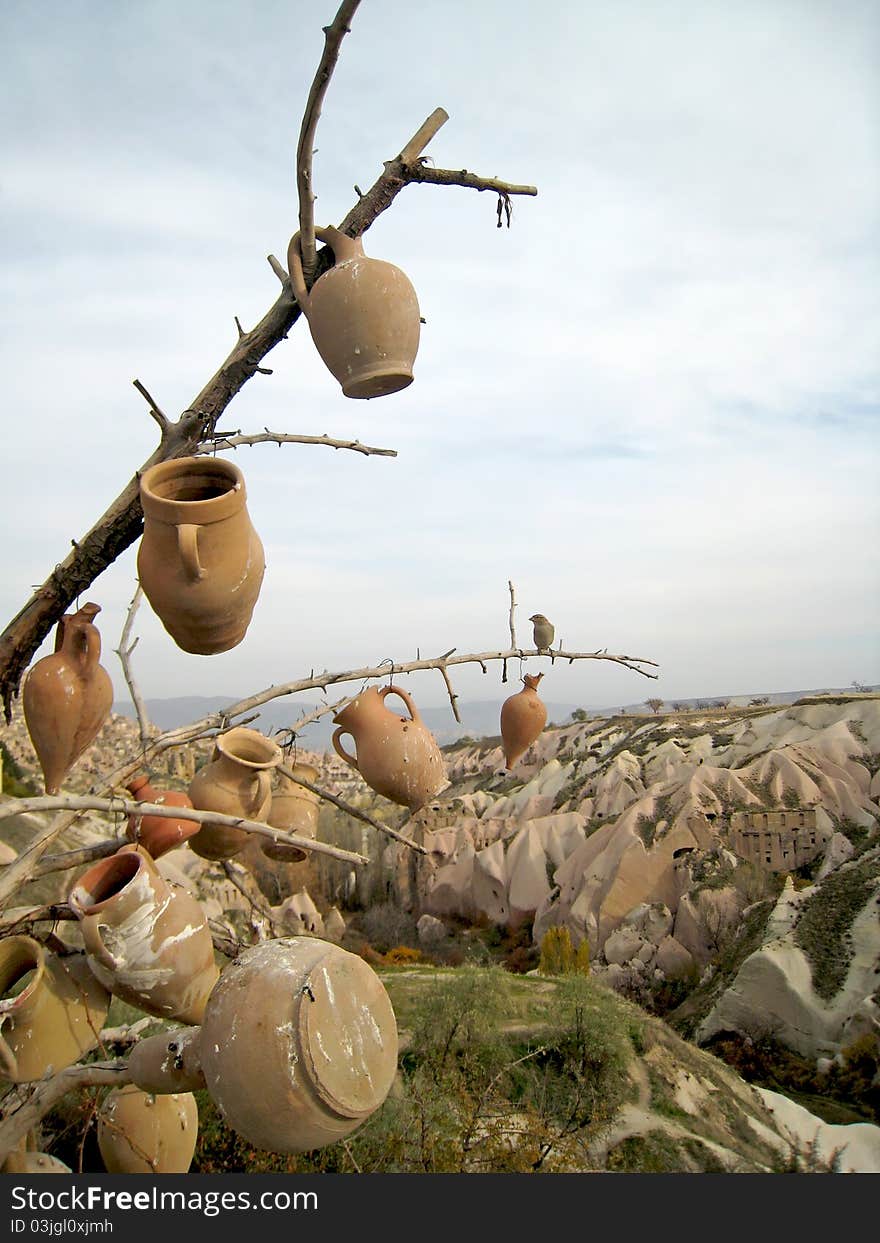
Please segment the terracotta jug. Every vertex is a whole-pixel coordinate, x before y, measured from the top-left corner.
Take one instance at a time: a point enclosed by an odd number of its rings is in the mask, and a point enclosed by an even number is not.
[[[108,1172],[116,1174],[182,1174],[188,1172],[194,1153],[198,1135],[198,1112],[195,1100],[191,1093],[156,1095],[143,1092],[132,1083],[109,1092],[98,1112],[98,1143],[102,1159]]]
[[[256,1147],[278,1152],[302,1152],[346,1137],[383,1103],[397,1071],[397,1027],[391,1003],[379,978],[362,959],[329,943],[308,936],[267,941],[244,950],[224,971],[208,1003],[198,1045],[207,1088],[229,1125]]]
[[[271,770],[281,762],[282,752],[278,745],[257,731],[244,727],[237,727],[217,738],[213,760],[197,772],[189,788],[189,796],[195,808],[263,822],[271,804]],[[201,857],[214,860],[228,859],[239,853],[250,839],[247,832],[210,821],[202,823],[198,831],[190,840],[190,848]]]
[[[17,1082],[27,1082],[41,1078],[47,1070],[59,1071],[76,1062],[99,1044],[99,1033],[105,1022],[110,1000],[109,992],[91,973],[81,953],[59,959],[31,937],[18,935],[0,939],[0,1077]],[[12,990],[23,981],[25,985],[15,994]]]
[[[538,737],[547,721],[547,710],[537,693],[537,688],[543,674],[525,675],[523,689],[506,700],[501,707],[501,732],[507,768],[509,769]]]
[[[93,742],[110,712],[113,700],[113,688],[109,675],[100,664],[101,640],[93,619],[101,610],[97,604],[87,603],[75,613],[63,617],[57,627],[54,653],[39,660],[28,673],[22,691],[22,702],[25,721],[42,769],[46,794],[55,795],[75,762]]]
[[[314,840],[317,834],[320,806],[320,797],[299,784],[292,778],[279,772],[276,777],[267,823],[271,826],[292,834]],[[280,842],[276,843],[264,838],[261,842],[261,849],[266,856],[274,860],[293,863],[304,860],[309,856],[306,851],[295,846]],[[318,768],[300,761],[290,769],[292,773],[314,784],[319,775]]]
[[[260,590],[265,566],[263,547],[247,513],[244,477],[236,465],[217,458],[193,457],[168,460],[148,468],[140,478],[140,494],[145,524],[137,561],[139,579],[148,600],[170,635],[182,650],[196,654],[215,654],[236,647],[246,634]]]
[[[332,248],[336,264],[318,278],[308,293],[304,281],[299,233],[292,238],[288,252],[288,264],[294,295],[308,321],[312,338],[323,361],[342,386],[345,397],[367,399],[390,394],[410,385],[420,334],[420,314],[415,289],[401,269],[385,261],[365,256],[361,239],[351,239],[333,227],[315,229],[316,236]]]
[[[162,878],[148,854],[141,847],[128,846],[92,866],[79,879],[69,895],[69,904],[79,919],[89,967],[103,985],[120,998],[153,1015],[192,1024],[200,1022],[208,995],[218,976],[207,919],[199,902],[182,888]]]
[[[382,688],[369,687],[332,719],[339,727],[332,736],[333,746],[342,759],[358,772],[372,789],[395,803],[417,810],[447,784],[444,761],[435,739],[424,723],[410,695],[401,688],[390,686]],[[400,696],[410,713],[410,718],[397,715],[387,708],[384,701],[389,694]],[[356,756],[350,755],[341,745],[340,738],[348,733],[356,743]]]
[[[126,834],[129,841],[141,844],[155,861],[163,854],[175,848],[199,831],[199,821],[182,818],[164,818],[157,816],[129,815]],[[192,808],[192,803],[186,792],[158,789],[152,786],[148,776],[139,773],[125,787],[137,801],[172,807]]]

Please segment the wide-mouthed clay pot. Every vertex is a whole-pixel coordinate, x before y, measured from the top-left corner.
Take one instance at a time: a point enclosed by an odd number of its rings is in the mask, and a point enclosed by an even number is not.
[[[392,394],[413,382],[413,366],[420,337],[420,313],[415,291],[404,271],[388,262],[365,256],[361,239],[351,239],[333,227],[315,229],[316,236],[330,245],[334,253],[335,265],[321,275],[307,292],[303,272],[299,233],[292,238],[288,252],[289,273],[296,299],[307,319],[312,338],[323,361],[342,386],[346,397],[365,399]]]
[[[502,705],[500,723],[506,765],[508,770],[538,737],[547,721],[547,709],[537,694],[537,687],[544,674],[526,675],[523,679],[524,686],[521,691],[509,697]]]
[[[383,688],[369,687],[332,719],[339,727],[332,736],[333,746],[342,759],[358,772],[373,790],[394,802],[416,811],[447,784],[444,760],[434,737],[425,725],[410,695],[402,688],[388,686]],[[392,694],[400,696],[410,713],[410,718],[395,714],[385,706],[385,699]],[[347,733],[355,740],[356,755],[349,754],[339,740]]]
[[[39,660],[26,675],[22,691],[22,704],[26,724],[43,772],[45,790],[48,795],[56,794],[76,761],[93,742],[110,712],[113,700],[112,681],[100,662],[101,638],[93,621],[101,606],[88,602],[75,613],[63,617],[57,627],[54,653]]]
[[[199,821],[183,818],[166,818],[154,815],[133,815],[128,818],[126,834],[129,841],[142,845],[154,860],[180,845],[199,831]],[[152,785],[148,776],[140,773],[125,786],[137,801],[171,807],[192,808],[192,803],[187,794],[182,791],[158,789]]]
[[[244,727],[236,727],[216,739],[214,755],[210,762],[197,772],[189,787],[189,796],[195,808],[251,820],[265,821],[271,805],[272,770],[281,762],[282,752],[278,745],[257,731]],[[239,853],[248,842],[249,835],[246,831],[205,820],[190,841],[190,848],[202,857],[214,860],[228,859]]]
[[[99,1033],[105,1022],[110,1000],[109,992],[91,973],[82,954],[57,957],[32,938],[23,934],[0,939],[0,1077],[17,1082],[29,1082],[40,1078],[49,1070],[57,1072],[76,1062],[99,1044]]]
[[[197,1049],[208,1090],[230,1126],[256,1147],[278,1152],[302,1152],[345,1138],[381,1105],[391,1086],[397,1069],[397,1027],[390,1000],[379,978],[363,959],[311,936],[267,941],[247,949],[225,969],[207,1005]]]
[[[314,840],[317,834],[320,806],[320,797],[297,782],[295,778],[299,776],[313,784],[317,780],[319,773],[317,768],[304,762],[299,762],[290,769],[292,776],[277,771],[267,822],[270,826],[291,834]],[[301,862],[308,857],[307,851],[283,842],[274,842],[262,837],[261,849],[268,858],[283,862]]]
[[[134,1174],[181,1174],[188,1172],[194,1153],[198,1135],[198,1112],[195,1100],[191,1093],[156,1095],[143,1092],[132,1083],[109,1092],[98,1112],[98,1144],[103,1162],[109,1173]]]
[[[148,854],[141,848],[127,845],[114,855],[95,864],[80,877],[69,895],[69,904],[77,916],[86,948],[88,965],[100,982],[116,995],[148,1013],[194,1025],[201,1021],[207,998],[218,977],[210,931],[204,911],[198,901],[179,886],[162,878]]]
[[[246,634],[261,587],[265,566],[263,547],[248,515],[244,477],[236,465],[218,458],[194,457],[171,459],[148,468],[140,478],[140,495],[144,516],[144,530],[137,558],[139,580],[151,605],[176,644],[185,652],[206,655],[224,652],[238,645]]]

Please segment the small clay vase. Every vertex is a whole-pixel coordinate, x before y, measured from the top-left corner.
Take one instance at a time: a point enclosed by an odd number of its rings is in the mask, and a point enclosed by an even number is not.
[[[403,270],[387,262],[365,256],[361,239],[351,239],[335,228],[315,228],[315,236],[331,246],[336,261],[307,292],[303,272],[299,232],[292,238],[288,252],[288,265],[295,297],[308,321],[313,341],[326,366],[341,384],[345,397],[365,399],[391,394],[412,383],[414,362],[420,337],[420,313],[415,290]]]
[[[129,1056],[128,1071],[134,1084],[145,1092],[164,1094],[195,1091],[205,1087],[205,1080],[201,1068],[199,1052],[201,1027],[191,1027],[163,1033],[139,1040]]]
[[[207,1007],[198,1046],[207,1089],[228,1124],[254,1146],[276,1152],[302,1152],[345,1138],[382,1104],[397,1072],[397,1026],[390,1000],[377,974],[359,957],[312,936],[270,940],[246,949],[225,969]]]
[[[332,719],[339,727],[332,736],[333,746],[341,758],[359,773],[373,790],[394,802],[416,811],[447,784],[444,760],[434,737],[425,725],[410,695],[402,688],[388,686],[383,688],[369,687]],[[400,696],[410,713],[410,718],[397,715],[385,707],[385,699],[392,694]],[[341,746],[340,738],[347,733],[355,740],[356,755],[351,755]]]
[[[108,990],[149,1014],[193,1024],[200,1022],[207,998],[218,977],[210,931],[204,911],[198,901],[178,885],[164,880],[143,848],[130,845],[95,864],[78,879],[67,900],[79,920],[90,969]]]
[[[126,834],[129,841],[142,845],[154,860],[180,845],[199,831],[199,821],[182,818],[165,818],[153,815],[129,815]],[[172,807],[192,808],[193,804],[187,794],[181,791],[158,789],[152,786],[148,776],[139,773],[125,787],[137,801]]]
[[[57,627],[54,653],[39,660],[28,673],[22,689],[22,703],[26,725],[42,769],[46,794],[55,795],[76,761],[93,742],[110,712],[113,700],[112,682],[106,670],[100,665],[101,639],[92,619],[101,611],[97,604],[87,603],[75,613],[63,616]]]
[[[537,688],[543,674],[525,675],[523,689],[506,700],[501,707],[501,732],[507,769],[511,767],[538,737],[547,721],[547,710],[537,693]]]
[[[114,1174],[183,1174],[189,1170],[195,1150],[198,1134],[198,1112],[195,1099],[191,1093],[159,1095],[144,1092],[132,1083],[109,1092],[98,1112],[98,1145],[106,1170]]]
[[[99,1033],[105,1022],[110,1000],[109,992],[91,973],[82,954],[58,958],[33,939],[23,934],[0,939],[0,1077],[16,1082],[29,1082],[40,1078],[49,1070],[57,1072],[76,1062],[99,1044]],[[23,979],[27,982],[15,996],[12,991]]]
[[[260,590],[265,567],[263,547],[247,513],[244,477],[236,465],[218,458],[194,457],[168,460],[148,468],[140,478],[140,495],[145,524],[137,561],[139,579],[150,604],[177,645],[186,652],[203,655],[224,652],[238,645],[246,634]]]
[[[244,727],[237,727],[217,738],[213,759],[197,772],[189,787],[189,796],[195,808],[251,820],[264,821],[271,805],[272,770],[282,761],[281,747],[257,731]],[[240,852],[247,844],[250,835],[245,831],[208,821],[202,823],[198,831],[190,840],[190,848],[202,857],[213,860],[229,859]]]
[[[321,798],[285,774],[278,772],[275,778],[276,784],[273,790],[270,810],[267,819],[268,824],[285,832],[314,840],[317,834]],[[261,849],[268,858],[283,862],[300,862],[308,858],[308,852],[293,845],[261,838]],[[291,768],[292,773],[314,784],[319,774],[314,766],[301,762]]]

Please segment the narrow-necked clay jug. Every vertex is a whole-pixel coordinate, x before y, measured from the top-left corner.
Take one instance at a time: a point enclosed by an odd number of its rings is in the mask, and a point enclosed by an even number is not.
[[[260,591],[265,565],[263,547],[247,513],[244,477],[236,465],[218,458],[192,457],[168,460],[148,468],[140,478],[140,494],[144,517],[144,531],[138,554],[138,574],[145,594],[171,637],[182,650],[196,654],[213,654],[229,650],[243,641]]]
[[[98,1035],[106,1019],[110,1000],[109,992],[91,973],[82,954],[58,958],[35,940],[23,934],[0,939],[0,1077],[19,1083],[40,1079],[47,1070],[59,1071],[74,1063],[99,1044]]]
[[[244,727],[236,727],[217,738],[213,759],[197,772],[189,787],[189,796],[195,808],[251,820],[264,821],[271,805],[272,770],[281,762],[282,752],[278,745],[257,731]],[[245,831],[209,821],[203,823],[190,841],[190,848],[202,857],[214,860],[228,859],[239,853],[247,845],[249,834]]]
[[[153,860],[180,845],[199,831],[199,821],[182,818],[165,818],[154,815],[130,815],[127,824],[126,835],[131,842],[142,844]],[[157,789],[151,784],[148,776],[142,773],[134,777],[126,787],[137,801],[172,807],[192,808],[193,804],[187,794],[182,791]]]
[[[361,239],[351,239],[333,227],[315,229],[316,236],[331,246],[336,263],[306,291],[298,232],[292,239],[287,255],[292,286],[299,306],[308,320],[311,335],[323,361],[342,386],[344,395],[351,398],[369,398],[391,394],[412,383],[412,370],[419,343],[420,315],[415,289],[401,269],[385,261],[365,256]]]
[[[148,1013],[192,1024],[200,1023],[206,1000],[218,977],[210,931],[204,911],[198,901],[177,884],[164,880],[144,848],[129,845],[85,871],[69,894],[69,903],[79,920],[90,969],[111,992]]]
[[[195,1151],[198,1133],[198,1112],[195,1099],[191,1093],[156,1095],[143,1092],[132,1083],[109,1092],[98,1112],[98,1143],[102,1159],[108,1172],[116,1174],[162,1174],[187,1173]]]
[[[314,840],[317,834],[320,806],[319,796],[298,783],[295,778],[299,776],[314,784],[319,774],[318,769],[306,762],[298,762],[290,770],[293,776],[277,772],[267,822],[270,826],[298,836]],[[262,838],[261,849],[266,856],[277,861],[290,862],[299,862],[309,857],[306,851],[292,845]]]
[[[46,794],[56,794],[76,761],[93,742],[110,712],[113,700],[113,687],[109,675],[100,663],[101,639],[93,620],[101,610],[97,604],[87,603],[75,613],[63,616],[57,627],[54,653],[39,660],[28,673],[22,691],[22,704],[26,724],[43,772]]]
[[[208,1003],[197,1046],[208,1091],[230,1126],[256,1147],[279,1152],[303,1152],[346,1137],[383,1103],[397,1071],[397,1027],[391,1003],[377,974],[359,957],[311,936],[266,941],[243,951],[224,971]]]
[[[369,687],[335,716],[332,721],[339,726],[332,736],[333,746],[342,759],[358,772],[372,789],[387,798],[414,811],[420,808],[447,783],[444,761],[434,737],[425,725],[410,695],[402,688],[388,686],[383,688]],[[410,718],[397,715],[384,705],[389,694],[400,696],[410,713]],[[339,740],[348,733],[356,743],[356,755],[348,754]]]
[[[523,689],[506,700],[501,707],[501,731],[507,768],[509,769],[539,736],[547,721],[547,710],[537,693],[537,688],[543,674],[525,675]]]

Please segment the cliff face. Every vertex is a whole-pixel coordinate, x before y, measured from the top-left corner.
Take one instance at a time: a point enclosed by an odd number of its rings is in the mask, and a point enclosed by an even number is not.
[[[431,861],[420,873],[418,909],[437,916],[484,917],[495,923],[531,922],[536,943],[551,925],[566,925],[574,942],[589,940],[591,962],[614,985],[630,988],[705,969],[763,898],[768,913],[786,873],[811,863],[815,883],[796,894],[790,881],[757,952],[743,963],[735,981],[704,1022],[701,1034],[768,1024],[778,1039],[811,1056],[831,1051],[876,1023],[880,936],[876,899],[880,874],[880,700],[858,699],[752,712],[687,713],[672,717],[601,720],[546,730],[511,774],[503,773],[501,748],[470,745],[448,753],[451,786],[437,805],[419,818]]]

